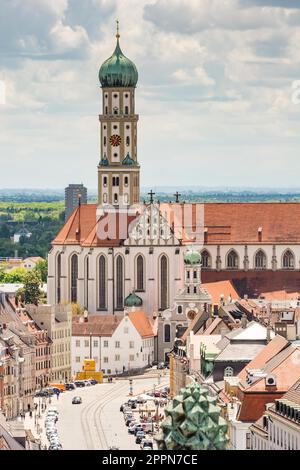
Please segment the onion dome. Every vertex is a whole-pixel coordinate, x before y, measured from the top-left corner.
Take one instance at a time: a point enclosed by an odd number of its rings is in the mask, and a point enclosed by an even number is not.
[[[130,156],[128,152],[126,156],[123,160],[122,163],[122,165],[130,166],[134,166],[136,163]]]
[[[124,306],[127,307],[137,307],[141,306],[143,302],[141,298],[135,294],[134,290],[133,292],[126,297],[124,301]]]
[[[102,87],[136,87],[138,79],[138,73],[135,64],[124,55],[120,47],[119,40],[120,36],[119,32],[118,23],[117,21],[117,35],[116,33],[117,42],[116,47],[111,57],[108,58],[101,66],[99,72],[99,79]]]
[[[99,165],[102,166],[108,166],[109,164],[106,154],[104,154],[103,158],[100,160]]]
[[[201,264],[201,256],[199,252],[194,250],[190,250],[186,252],[184,256],[184,263],[190,265],[194,265]]]

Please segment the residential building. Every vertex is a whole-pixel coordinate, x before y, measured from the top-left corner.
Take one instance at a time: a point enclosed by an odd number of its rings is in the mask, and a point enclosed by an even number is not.
[[[43,258],[41,257],[28,257],[23,260],[23,267],[29,270],[35,268],[38,262],[43,261]]]
[[[69,184],[69,186],[65,188],[65,220],[67,221],[75,208],[77,207],[79,203],[86,204],[87,204],[87,188],[82,184]]]
[[[41,305],[37,306],[29,305],[25,307],[30,316],[41,330],[45,331],[52,344],[51,349],[51,371],[50,380],[64,382],[70,380],[71,376],[71,346],[72,312],[71,305]],[[44,349],[39,357],[37,358],[43,362],[47,361]],[[49,375],[49,368],[43,367],[46,375],[42,380],[45,381]],[[45,346],[39,346],[40,349],[47,347]]]
[[[266,409],[262,416],[253,424],[249,428],[251,436],[251,450],[300,450],[300,379],[280,398],[275,400],[275,403],[266,404]]]
[[[251,441],[251,437],[249,427],[253,424],[263,415],[267,404],[281,398],[300,377],[300,372],[298,368],[293,366],[300,360],[300,348],[288,342],[282,337],[276,336],[261,352],[240,374],[234,388],[229,380],[225,378],[225,390],[219,396],[220,400],[227,402],[231,448],[242,450],[247,448],[250,449]]]
[[[72,374],[73,376],[82,369],[84,359],[95,359],[97,370],[109,375],[117,375],[126,371],[143,370],[153,362],[154,358],[154,335],[153,328],[147,315],[142,311],[137,310],[135,311],[125,311],[123,315],[90,315],[84,318],[73,317],[72,330]]]

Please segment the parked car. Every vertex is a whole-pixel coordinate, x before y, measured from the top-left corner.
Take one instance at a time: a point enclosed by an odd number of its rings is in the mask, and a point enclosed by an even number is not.
[[[165,368],[165,366],[163,362],[160,362],[157,367],[159,370],[160,368],[160,370]]]
[[[139,425],[138,427],[137,425],[134,431],[134,435],[136,436],[138,432],[142,431],[145,432],[142,426],[143,425]]]
[[[138,431],[136,435],[135,443],[136,442],[138,444],[140,444],[143,438],[145,438],[145,433],[142,431]]]
[[[134,419],[134,417],[128,417],[126,421],[125,422],[126,426],[130,426],[129,425]]]
[[[135,434],[135,430],[139,425],[140,427],[140,423],[135,422],[131,422],[128,427],[128,433],[131,434]]]
[[[144,450],[148,450],[153,449],[153,441],[149,439],[145,438],[143,439],[142,440],[140,444],[140,448]]]
[[[91,385],[95,385],[99,383],[96,379],[90,379],[90,381]]]
[[[123,412],[125,407],[128,407],[128,402],[121,404],[120,408],[120,412]]]
[[[147,433],[150,432],[150,434],[153,430],[153,423],[151,422],[144,422],[146,423],[142,423],[142,427],[143,431]]]
[[[88,380],[84,380],[85,386],[91,386],[91,382]]]
[[[76,397],[73,397],[72,402],[72,404],[81,404],[82,402],[82,398],[78,396],[74,396]]]
[[[157,389],[154,393],[154,397],[161,397],[161,392],[158,390]]]
[[[76,381],[74,382],[76,386],[77,387],[85,387],[86,385],[84,381]]]
[[[47,391],[43,390],[40,390],[35,393],[35,397],[47,397],[48,395]]]
[[[142,404],[146,402],[146,400],[139,396],[136,398],[136,403],[138,404]]]
[[[76,388],[76,387],[74,383],[67,383],[66,386],[66,390],[68,391],[77,389]]]

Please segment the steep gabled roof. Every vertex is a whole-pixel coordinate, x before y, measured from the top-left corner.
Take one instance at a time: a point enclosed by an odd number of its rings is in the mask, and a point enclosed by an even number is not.
[[[190,220],[186,221],[185,214],[182,210],[182,220],[176,220],[173,211],[169,219],[169,223],[175,222],[175,236],[182,239],[183,243],[192,243],[191,237],[196,228],[201,231],[201,227],[205,227],[206,245],[221,243],[230,245],[235,244],[261,244],[276,243],[280,244],[291,243],[300,243],[300,203],[194,203],[189,205],[191,214]],[[97,219],[97,204],[83,204],[74,210],[70,217],[53,242],[53,244],[82,244],[88,239],[89,246],[98,246],[99,240],[95,240],[96,233],[91,233],[95,227]],[[166,209],[174,210],[175,206],[183,210],[189,204],[181,204],[163,203]],[[110,239],[110,245],[120,241],[120,236]],[[176,228],[178,222],[182,227],[181,235]],[[76,235],[76,232],[80,225],[80,233]],[[202,215],[197,218],[197,213]]]
[[[133,311],[135,312],[130,312],[129,311],[128,316],[130,320],[142,338],[150,338],[154,336],[154,333],[153,328],[148,317],[147,316],[144,311]]]

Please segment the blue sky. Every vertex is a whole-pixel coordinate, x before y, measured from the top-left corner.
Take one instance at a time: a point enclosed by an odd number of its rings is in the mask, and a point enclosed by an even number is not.
[[[113,51],[115,44],[115,18],[120,20],[121,44],[123,51],[138,66],[137,110],[139,114],[138,153],[141,166],[141,182],[143,186],[168,185],[274,187],[299,187],[300,159],[300,108],[298,90],[300,86],[300,2],[295,0],[0,0],[0,137],[1,187],[61,188],[72,182],[82,182],[91,188],[96,188],[99,156],[99,121],[101,91],[97,77],[100,65]]]

